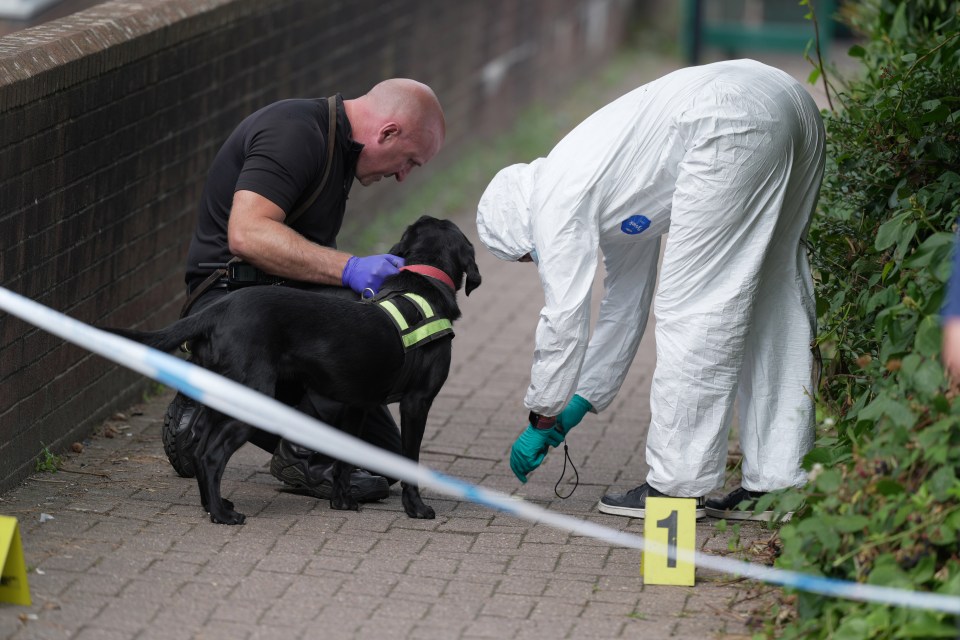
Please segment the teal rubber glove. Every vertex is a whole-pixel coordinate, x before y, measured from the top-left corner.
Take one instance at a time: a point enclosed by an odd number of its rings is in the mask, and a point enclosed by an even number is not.
[[[555,426],[548,429],[537,429],[529,424],[516,440],[511,449],[510,460],[511,469],[519,480],[523,483],[527,483],[527,475],[537,468],[542,462],[546,455],[550,446],[556,447],[563,441],[564,436]]]
[[[593,410],[592,404],[581,396],[575,394],[568,404],[557,417],[557,428],[565,437],[569,431],[580,423],[587,412]]]

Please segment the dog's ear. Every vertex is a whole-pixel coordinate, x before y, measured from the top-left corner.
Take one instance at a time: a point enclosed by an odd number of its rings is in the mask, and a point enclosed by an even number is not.
[[[471,292],[481,284],[481,276],[475,260],[475,252],[473,246],[469,241],[465,241],[465,245],[461,248],[460,257],[461,265],[466,275],[465,293],[469,296]]]
[[[471,262],[468,266],[466,273],[466,280],[465,293],[469,296],[471,292],[481,284],[481,277],[479,271],[475,262]]]

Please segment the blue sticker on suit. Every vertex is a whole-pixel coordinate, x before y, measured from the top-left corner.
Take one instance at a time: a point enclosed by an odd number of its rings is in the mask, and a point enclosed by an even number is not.
[[[651,222],[647,217],[637,214],[628,218],[621,223],[621,231],[626,234],[635,235],[645,231],[650,226]]]

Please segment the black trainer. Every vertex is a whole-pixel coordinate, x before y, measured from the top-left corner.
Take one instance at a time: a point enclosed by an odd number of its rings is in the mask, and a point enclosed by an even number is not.
[[[169,461],[179,476],[187,478],[195,477],[195,450],[199,442],[199,436],[194,428],[204,407],[185,395],[178,393],[166,410],[162,432],[162,440],[165,452]]]
[[[739,487],[722,498],[711,498],[706,501],[705,509],[707,514],[712,517],[733,520],[772,521],[776,516],[775,512],[769,509],[761,511],[756,510],[757,501],[764,496],[767,492],[754,492]],[[789,521],[794,512],[788,512],[780,515],[777,519],[782,522]]]
[[[319,499],[330,499],[332,495],[333,477],[333,463],[306,448],[281,440],[271,460],[270,471],[273,476],[288,485]],[[374,475],[362,469],[357,469],[352,472],[350,480],[350,493],[359,502],[371,502],[384,499],[389,496],[389,483],[385,477]]]
[[[645,518],[645,505],[647,497],[673,497],[665,495],[648,484],[645,483],[623,494],[607,494],[600,501],[598,507],[599,511],[608,514],[639,518]],[[697,496],[695,516],[698,520],[705,517],[704,498]]]

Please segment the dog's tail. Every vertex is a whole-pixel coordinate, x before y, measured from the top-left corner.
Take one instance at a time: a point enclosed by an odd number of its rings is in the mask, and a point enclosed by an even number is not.
[[[103,329],[110,332],[165,352],[171,352],[185,343],[203,339],[207,336],[212,325],[210,314],[202,313],[185,317],[162,329],[154,331],[141,331],[128,329],[104,327]]]

